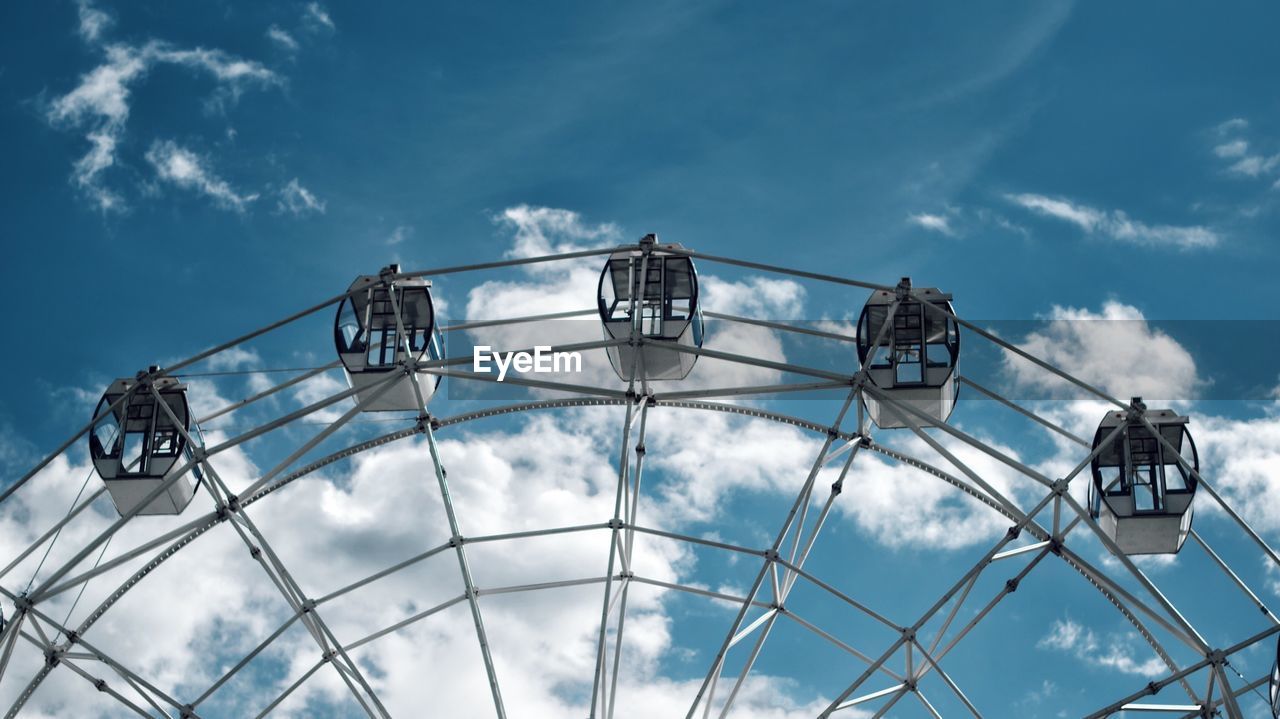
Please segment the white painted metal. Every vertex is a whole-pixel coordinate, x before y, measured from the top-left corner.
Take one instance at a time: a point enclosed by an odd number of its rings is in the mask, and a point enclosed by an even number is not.
[[[1226,646],[1210,645],[1202,632],[1127,555],[1159,545],[1120,527],[1124,506],[1095,520],[1069,493],[1070,484],[1128,425],[1147,427],[1170,457],[1277,568],[1280,557],[1201,474],[1189,446],[1156,429],[1178,421],[1160,412],[1118,413],[1066,477],[1056,480],[947,422],[956,383],[962,382],[1039,426],[1083,446],[1085,441],[1027,408],[955,373],[954,358],[939,381],[925,398],[870,366],[865,373],[732,353],[694,341],[695,295],[687,322],[637,311],[655,258],[695,258],[845,287],[866,287],[891,319],[898,303],[918,303],[923,313],[955,324],[1096,396],[1128,408],[1094,387],[957,316],[944,295],[709,255],[647,241],[644,245],[409,272],[393,269],[355,284],[350,291],[146,376],[157,396],[178,385],[172,373],[341,302],[373,287],[425,287],[430,276],[605,256],[628,261],[628,277],[640,280],[627,302],[630,318],[602,341],[574,346],[609,353],[627,388],[515,378],[517,386],[554,391],[558,397],[434,418],[426,412],[440,374],[465,383],[494,380],[459,368],[466,358],[435,357],[397,343],[389,369],[367,382],[347,363],[353,387],[205,448],[185,423],[185,406],[166,404],[156,416],[174,420],[194,456],[179,455],[128,496],[107,486],[122,515],[107,530],[58,555],[71,557],[34,576],[25,590],[14,578],[37,550],[47,549],[93,500],[75,504],[0,572],[0,593],[8,609],[0,640],[0,686],[16,689],[6,715],[15,717],[51,673],[67,671],[97,685],[104,699],[136,714],[193,717],[292,626],[303,626],[315,642],[316,659],[258,714],[264,717],[330,663],[364,714],[387,716],[373,685],[348,653],[461,603],[469,606],[498,717],[507,711],[488,647],[505,639],[485,631],[481,607],[489,596],[602,585],[591,716],[630,715],[626,691],[628,598],[633,584],[733,605],[737,609],[688,715],[733,717],[734,705],[776,626],[788,623],[858,662],[846,687],[827,687],[827,716],[853,706],[875,706],[874,717],[906,711],[940,718],[939,696],[926,697],[919,682],[932,674],[970,716],[984,716],[950,673],[957,649],[1040,566],[1061,560],[1110,603],[1159,657],[1169,672],[1123,698],[1099,698],[1095,719],[1126,711],[1200,717],[1207,710],[1242,718],[1244,695],[1272,682],[1271,712],[1280,718],[1280,669],[1249,682],[1236,673],[1231,658],[1280,639],[1280,625],[1255,590],[1198,534],[1183,526],[1143,531],[1193,539],[1216,568],[1214,575],[1259,609],[1261,629]],[[616,406],[623,421],[614,514],[589,523],[464,538],[437,453],[434,432],[504,414],[583,406]],[[401,559],[318,598],[309,598],[245,510],[300,477],[391,441],[424,435],[449,519],[449,542],[421,545]],[[921,472],[922,481],[940,480],[1009,520],[1010,530],[971,565],[956,567],[954,582],[918,619],[866,603],[840,578],[822,578],[805,565],[830,517],[854,458],[864,449]],[[645,423],[672,407],[739,414],[826,436],[772,547],[750,547],[669,530],[657,516],[642,522]],[[109,657],[94,644],[95,628],[126,593],[145,590],[150,572],[210,531],[235,531],[290,609],[287,617],[243,656],[210,673],[212,683],[187,697],[171,696],[146,679],[129,657]],[[336,637],[319,611],[337,612],[338,598],[448,552],[456,555],[463,579],[460,593],[354,639]],[[472,576],[465,545],[485,542],[515,553],[531,538],[564,534],[609,543],[609,565],[513,586],[477,587]],[[744,596],[644,576],[634,549],[640,534],[736,556],[760,565],[755,583]],[[293,449],[234,498],[210,458],[354,397],[358,402],[322,431],[296,441]],[[204,472],[217,509],[105,555],[104,548],[131,519],[158,506],[177,511],[198,470]],[[865,646],[803,617],[791,591],[801,583],[898,636],[880,646]],[[652,391],[648,380],[681,378],[699,357],[770,370],[810,381]],[[419,415],[415,424],[310,460],[309,456],[366,410],[400,408]],[[48,601],[137,561],[145,562],[73,625],[48,617]],[[787,392],[836,390],[846,400],[834,423],[780,413],[754,404],[752,398]],[[1018,473],[1039,501],[1027,508],[961,459],[954,448],[963,443]],[[90,423],[0,494],[0,509],[18,491],[30,502],[41,489],[34,477],[94,427]],[[850,337],[772,318],[713,315],[718,319],[802,335],[808,340],[848,342]],[[866,418],[879,427],[907,427],[927,448],[919,458],[873,441]],[[335,365],[304,372],[201,418],[221,417],[319,375]],[[1116,556],[1120,571],[1084,560],[1072,530],[1082,527]],[[977,581],[992,566],[1021,567],[995,596],[975,600]],[[29,642],[50,660],[18,672],[15,644]],[[842,464],[839,479],[823,500],[814,496],[817,471]],[[392,314],[398,341],[420,325],[396,305]],[[1181,667],[1163,644],[1187,645],[1201,659]],[[132,396],[125,386],[97,414],[124,412]],[[499,323],[513,323],[581,315],[582,311],[533,314]],[[1149,697],[1173,684],[1187,699],[1152,701]],[[892,685],[867,695],[863,684],[883,675]],[[850,406],[857,410],[857,427],[840,427]],[[107,481],[119,480],[123,464],[103,468]],[[722,678],[730,651],[739,669]],[[884,324],[870,338],[877,347],[889,330]],[[406,295],[391,293],[387,301],[394,306]],[[1023,531],[1031,541],[1014,543]]]

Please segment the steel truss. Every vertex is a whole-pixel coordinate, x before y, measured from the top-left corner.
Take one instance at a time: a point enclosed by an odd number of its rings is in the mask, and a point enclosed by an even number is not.
[[[317,458],[312,455],[402,377],[423,370],[463,382],[492,382],[495,378],[461,369],[466,357],[408,363],[236,495],[217,472],[218,455],[356,396],[355,390],[342,391],[208,447],[182,429],[195,454],[137,507],[142,507],[191,470],[200,468],[214,508],[175,528],[107,556],[107,546],[133,515],[124,516],[24,588],[11,574],[38,551],[46,550],[104,491],[91,492],[0,570],[0,593],[14,609],[0,632],[0,688],[22,680],[13,658],[18,645],[33,646],[43,659],[5,712],[14,718],[51,673],[64,670],[80,677],[124,709],[141,716],[199,717],[202,706],[290,629],[301,625],[315,643],[316,661],[260,710],[265,717],[328,664],[367,716],[389,717],[374,681],[350,652],[462,603],[469,608],[496,716],[507,716],[498,673],[482,615],[487,596],[598,585],[602,593],[588,716],[611,719],[619,712],[629,594],[636,585],[703,598],[735,609],[688,709],[687,718],[729,717],[774,628],[782,621],[833,647],[863,666],[819,714],[824,718],[858,706],[881,718],[908,696],[930,716],[942,715],[921,685],[931,674],[971,717],[987,717],[946,669],[947,656],[1044,562],[1060,560],[1114,607],[1159,658],[1169,673],[1087,715],[1092,719],[1130,710],[1169,716],[1244,718],[1238,699],[1266,684],[1267,675],[1249,680],[1237,673],[1230,659],[1280,634],[1280,619],[1198,531],[1191,534],[1194,544],[1263,617],[1263,627],[1227,646],[1213,646],[1139,566],[1120,552],[1069,490],[1100,449],[1049,419],[964,376],[957,380],[1038,426],[1080,446],[1080,462],[1063,478],[1051,478],[956,426],[931,427],[928,416],[876,388],[857,367],[816,368],[706,348],[676,347],[683,352],[778,373],[777,383],[687,390],[671,383],[660,390],[633,379],[626,390],[509,376],[507,383],[554,393],[555,397],[446,416],[431,416],[415,381],[420,416],[400,428]],[[477,536],[464,536],[436,443],[435,432],[506,414],[600,406],[621,408],[621,426],[613,513],[592,523]],[[860,602],[856,587],[839,587],[804,568],[847,482],[858,478],[857,456],[869,452],[943,482],[1010,522],[1006,531],[915,618]],[[92,630],[118,601],[166,561],[221,524],[230,526],[287,607],[286,619],[196,696],[175,697],[130,667],[130,658],[109,656],[95,644]],[[297,581],[252,519],[250,507],[301,478],[366,451],[419,436],[448,521],[447,535],[428,540],[403,559],[320,597],[312,595]],[[770,421],[824,436],[808,472],[796,473],[798,491],[769,547],[753,547],[675,532],[643,518],[646,426],[667,408],[725,413]],[[324,618],[335,600],[438,556],[453,554],[461,581],[457,594],[360,637],[337,637]],[[512,547],[529,538],[569,535],[608,543],[608,561],[597,573],[510,586],[477,586],[466,548],[491,542]],[[742,596],[648,576],[633,561],[640,534],[741,558],[758,565],[750,588]],[[801,583],[896,638],[884,645],[858,645],[803,617],[804,607],[787,602]],[[135,570],[75,625],[51,617],[50,602],[118,568]],[[1037,491],[1035,504],[1021,505],[956,456],[957,447],[971,447],[1013,471]],[[921,458],[876,441],[863,411],[863,398],[874,398],[934,455]],[[839,408],[830,421],[781,414],[749,401],[794,392],[826,392]],[[1107,402],[1128,408],[1114,397],[926,300],[928,310],[949,315],[970,332]],[[603,256],[614,250],[606,249],[400,273],[391,281]],[[342,294],[170,366],[158,374],[171,374],[337,304]],[[852,287],[892,291],[890,286],[683,250],[695,259]],[[198,419],[200,423],[227,416],[340,366],[336,363],[307,370]],[[1280,557],[1206,479],[1197,475],[1201,490],[1277,569]],[[91,422],[0,493],[0,512],[20,490],[28,497],[40,490],[32,480],[91,430]],[[854,338],[792,323],[707,312],[712,318],[842,343]],[[1123,571],[1113,574],[1081,557],[1072,533],[1091,536],[1110,551]],[[1000,567],[1020,564],[1001,589],[984,601],[974,595],[980,578]],[[593,309],[456,325],[449,331],[590,315]],[[565,344],[552,349],[597,352],[628,339]],[[838,466],[838,475],[826,493],[816,491],[820,472]],[[1201,659],[1180,667],[1167,644]],[[737,657],[738,672],[725,674],[731,655]],[[1167,452],[1178,453],[1150,424]],[[633,345],[651,341],[633,332]],[[1175,696],[1152,697],[1169,687]]]

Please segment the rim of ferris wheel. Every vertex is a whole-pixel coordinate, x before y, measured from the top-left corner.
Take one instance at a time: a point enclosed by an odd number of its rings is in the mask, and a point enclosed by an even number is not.
[[[180,459],[191,460],[192,448],[186,437],[192,425],[186,387],[177,378],[159,375],[161,368],[152,366],[133,377],[119,378],[107,387],[95,411],[92,428],[88,435],[89,454],[96,471],[104,483],[119,515],[179,515],[191,501],[201,479],[198,468],[177,478],[155,497],[148,499],[153,491],[165,483],[166,477]]]
[[[1149,410],[1140,397],[1131,399],[1130,410],[1106,412],[1094,437],[1093,448],[1103,448],[1093,459],[1089,501],[1090,514],[1121,550],[1128,555],[1178,553],[1190,533],[1200,468],[1197,449],[1188,427],[1189,418],[1167,409]],[[1106,440],[1119,427],[1121,432]]]
[[[1272,714],[1276,719],[1280,719],[1280,637],[1278,637],[1277,642],[1276,656],[1270,677],[1270,701]]]
[[[1014,556],[1032,556],[1032,561],[1019,573],[1018,580],[1044,557],[1057,553],[1066,563],[1084,576],[1094,588],[1098,589],[1134,626],[1142,637],[1153,648],[1170,672],[1146,687],[1089,717],[1107,717],[1117,711],[1153,711],[1158,705],[1137,705],[1131,703],[1177,683],[1186,692],[1190,703],[1167,706],[1201,707],[1201,710],[1215,711],[1220,705],[1234,719],[1243,716],[1234,697],[1258,690],[1267,681],[1280,682],[1280,675],[1273,666],[1270,675],[1263,669],[1257,679],[1230,687],[1225,671],[1225,657],[1234,656],[1280,632],[1280,624],[1268,628],[1226,648],[1211,649],[1177,609],[1154,584],[1119,551],[1118,560],[1137,579],[1142,591],[1150,593],[1155,601],[1151,603],[1140,592],[1126,590],[1103,567],[1094,567],[1062,542],[1075,526],[1090,527],[1112,549],[1117,544],[1091,520],[1090,513],[1068,494],[1057,494],[1071,476],[1089,466],[1107,448],[1094,446],[1089,456],[1082,459],[1077,469],[1055,484],[979,439],[942,423],[939,429],[1053,489],[1030,510],[1013,501],[1004,508],[1007,499],[994,488],[980,481],[980,476],[940,446],[933,448],[972,482],[967,482],[924,460],[870,441],[859,424],[858,432],[836,430],[841,421],[838,417],[835,425],[777,414],[749,406],[697,401],[694,393],[665,393],[661,395],[643,394],[644,399],[637,406],[634,396],[592,396],[591,388],[584,385],[554,385],[561,391],[573,391],[578,396],[466,413],[438,423],[419,418],[418,426],[367,440],[326,455],[308,465],[296,469],[294,463],[316,447],[325,437],[346,424],[363,409],[364,400],[309,440],[240,493],[245,498],[236,503],[236,514],[218,510],[107,558],[100,556],[91,570],[80,564],[92,558],[89,556],[100,545],[105,555],[106,544],[135,512],[129,512],[77,552],[42,581],[36,591],[21,595],[0,586],[0,591],[13,604],[14,611],[0,636],[0,675],[4,675],[11,649],[19,642],[28,642],[46,658],[52,656],[103,691],[128,706],[149,705],[162,714],[165,710],[159,706],[166,703],[181,712],[188,711],[193,717],[196,705],[184,705],[125,667],[131,657],[111,657],[83,640],[84,632],[100,619],[125,593],[138,586],[160,564],[177,554],[207,530],[223,522],[238,530],[252,548],[261,547],[263,557],[270,557],[276,578],[285,577],[288,585],[280,588],[284,595],[301,597],[301,587],[296,586],[264,538],[254,529],[247,516],[240,517],[239,512],[246,505],[321,467],[398,439],[459,422],[538,408],[618,403],[629,408],[624,430],[623,448],[628,447],[625,433],[639,418],[639,436],[643,438],[644,416],[649,406],[677,406],[691,409],[719,409],[790,424],[852,442],[861,438],[867,447],[910,467],[945,480],[1004,515],[1016,524],[924,617],[914,624],[902,624],[922,628],[930,615],[940,612],[951,597],[957,597],[941,629],[928,647],[917,638],[896,644],[878,660],[871,660],[875,653],[863,653],[796,616],[791,606],[774,614],[783,618],[780,621],[794,619],[797,625],[839,648],[861,657],[870,664],[869,673],[852,684],[837,705],[833,705],[828,712],[866,699],[852,694],[868,675],[878,673],[896,677],[900,676],[885,665],[891,657],[901,658],[905,650],[907,669],[901,676],[903,688],[909,683],[910,690],[896,689],[888,703],[879,708],[882,716],[900,697],[917,697],[933,717],[940,715],[925,698],[928,688],[921,689],[920,679],[934,671],[972,714],[979,715],[941,665],[950,651],[977,623],[986,609],[947,639],[946,628],[966,604],[965,598],[981,573],[996,560],[1005,560]],[[607,523],[600,522],[575,527],[549,528],[468,538],[467,541],[517,541],[519,538],[599,529],[610,529],[615,541],[612,546],[624,553],[620,557],[622,571],[616,575],[612,569],[605,576],[483,589],[484,594],[538,591],[563,586],[585,586],[588,583],[618,583],[620,594],[625,597],[626,587],[632,581],[708,596],[715,595],[679,582],[656,582],[652,577],[644,577],[633,567],[630,553],[631,540],[626,538],[636,532],[652,533],[675,541],[762,556],[757,547],[739,547],[727,542],[717,542],[636,524],[635,505],[640,501],[640,457],[643,455],[643,440],[637,445],[633,475],[626,450],[619,466],[618,498],[626,510]],[[313,611],[325,598],[293,606],[294,613],[284,626],[252,652],[256,654],[294,620],[304,622],[319,642],[332,648],[337,656],[325,651],[313,667],[281,692],[259,716],[267,714],[317,671],[330,662],[353,694],[355,699],[371,715],[387,715],[376,694],[363,677],[359,667],[347,657],[345,652],[399,630],[426,615],[465,600],[469,602],[481,594],[469,578],[464,593],[446,601],[444,604],[391,624],[355,641],[342,644]],[[42,604],[63,592],[80,585],[142,555],[155,555],[124,581],[78,625],[63,626],[39,610]],[[801,511],[790,551],[782,553],[794,557],[794,562],[780,555],[770,560],[767,552],[763,556],[777,571],[776,585],[785,591],[797,576],[857,609],[859,601],[842,594],[836,586],[826,584],[802,566],[831,501],[839,491],[834,484],[827,504],[810,531],[803,531],[808,526]],[[606,596],[599,640],[603,643],[606,637],[613,639],[613,662],[611,668],[605,658],[608,654],[602,644],[596,656],[601,717],[611,716],[617,698],[619,657],[622,656],[622,622],[625,613],[625,598],[616,612]],[[166,483],[177,479],[189,469],[204,466],[211,455],[246,442],[336,402],[356,396],[357,389],[343,390],[327,398],[265,423],[254,423],[252,429],[206,450],[196,446],[195,457],[188,456],[182,467],[170,471]],[[934,315],[950,315],[957,324],[973,330],[976,337],[982,337],[1123,408],[1126,406],[1069,374],[955,316],[949,308],[925,302],[921,306]],[[1186,472],[1182,476],[1192,476],[1196,485],[1223,507],[1231,521],[1243,529],[1272,560],[1280,566],[1280,559],[1257,533],[1216,491],[1210,482],[1200,478],[1196,465],[1199,458],[1189,451],[1190,460],[1181,459]],[[340,302],[343,295],[195,355],[195,357],[171,365],[168,372],[155,368],[149,374],[154,381],[192,363],[280,327],[323,307]],[[121,675],[136,693],[137,704],[130,704],[130,697],[104,689],[102,683],[80,669],[71,660],[98,661]],[[874,287],[877,291],[893,289],[818,274],[697,254],[672,247],[672,253],[717,262],[774,271],[823,281],[840,281],[841,284]],[[762,625],[757,619],[739,633],[728,636],[730,645],[752,633],[753,627],[762,632],[727,700],[717,703],[716,712],[724,717],[731,709],[736,693],[766,637],[771,621]],[[882,389],[868,382],[862,392],[880,399],[911,425],[913,432],[928,437],[920,428],[928,426],[927,417],[915,407],[889,398]],[[1170,636],[1180,639],[1205,659],[1179,667],[1174,658],[1165,652],[1161,644],[1165,639],[1148,631],[1146,622],[1168,631]],[[65,453],[81,434],[91,431],[100,418],[96,416],[72,438],[51,453],[25,475],[0,493],[1,503],[52,461]],[[450,547],[458,548],[460,537],[415,556],[374,572],[337,593],[344,593],[388,575],[437,552],[445,552]],[[609,255],[619,250],[595,250],[445,269],[453,272],[525,264],[592,255]],[[1160,417],[1142,412],[1124,413],[1145,427],[1165,450],[1164,456],[1178,458],[1184,445],[1172,443],[1153,421]],[[1227,562],[1210,549],[1199,534],[1191,533],[1223,572],[1262,609],[1270,622],[1276,622],[1239,575],[1234,574]],[[23,687],[8,712],[9,717],[17,714],[57,663],[48,663]],[[78,506],[20,555],[16,565],[58,534],[93,498]],[[691,354],[705,353],[722,360],[746,364],[758,363],[760,358],[688,347],[679,348]],[[250,660],[254,654],[244,659],[197,698],[196,703],[204,702],[233,674]],[[991,390],[983,391],[1026,416],[1048,426],[1031,408],[1020,408]],[[768,611],[768,601],[720,594],[713,598],[744,603]],[[1040,541],[1026,546],[1005,547],[1017,537],[1019,529],[1025,529]],[[1042,527],[1033,518],[1052,504],[1055,508],[1052,528]],[[814,467],[841,454],[829,440]],[[210,497],[227,490],[210,468]],[[412,277],[423,277],[443,271],[429,270],[423,272],[390,274],[391,281]],[[1217,679],[1211,690],[1194,689],[1188,680]],[[254,395],[258,399],[299,381],[290,380]],[[385,374],[379,389],[390,387],[392,382],[405,379],[394,374]],[[125,405],[133,393],[121,394],[108,408]],[[1070,521],[1064,516],[1059,524],[1059,509],[1070,509],[1079,516]],[[710,714],[715,681],[712,679],[705,714]],[[187,435],[189,443],[201,443],[198,432]],[[26,622],[35,632],[17,632],[16,628]],[[857,449],[847,448],[846,470]],[[167,416],[173,409],[166,401],[159,409]],[[1119,437],[1127,425],[1116,425],[1113,435]],[[65,644],[56,644],[60,632],[69,638]],[[245,405],[244,401],[228,406],[229,412]],[[489,674],[497,698],[496,676]],[[442,369],[446,359],[430,363]],[[712,672],[717,676],[724,665],[713,667]],[[156,494],[145,500],[147,503],[168,485],[156,489]],[[715,390],[716,394],[729,396],[726,389]],[[995,601],[1013,592],[1009,587]],[[1054,540],[1062,544],[1052,553]],[[410,364],[404,368],[406,373],[416,368]],[[70,573],[78,567],[82,573],[72,576]],[[912,651],[920,658],[913,665]],[[902,623],[890,613],[894,624]],[[255,536],[247,537],[242,530],[247,530]],[[607,681],[610,668],[614,681]],[[903,294],[918,295],[918,289]],[[806,547],[797,556],[796,547]],[[1274,715],[1276,702],[1273,694],[1272,706]],[[1280,646],[1277,649],[1277,660],[1280,663]],[[1257,692],[1264,705],[1267,699]],[[100,403],[98,415],[104,412]],[[826,376],[820,371],[813,376]],[[809,505],[798,499],[799,505]]]
[[[889,398],[909,404],[925,413],[931,419],[924,426],[935,426],[946,423],[954,409],[959,391],[959,383],[956,378],[960,348],[960,333],[950,295],[934,287],[913,288],[909,277],[903,277],[894,290],[874,290],[865,303],[857,324],[856,334],[859,360],[869,380]],[[908,426],[896,413],[886,412],[881,402],[872,397],[864,397],[864,403],[872,420],[880,429],[903,428]],[[929,304],[943,312],[929,312]]]
[[[363,402],[363,411],[420,411],[423,403],[428,402],[443,379],[415,367],[417,363],[439,360],[443,357],[443,339],[437,327],[430,279],[401,276],[399,264],[385,266],[377,275],[361,275],[354,280],[338,307],[334,322],[334,343],[348,382]],[[390,372],[405,372],[406,376],[387,388],[380,386]],[[417,390],[415,390],[410,374],[416,378]]]
[[[636,245],[618,247],[607,258],[598,283],[598,310],[606,337],[615,340],[632,340],[631,344],[610,346],[606,349],[613,369],[623,381],[642,380],[678,380],[686,377],[697,361],[698,354],[679,351],[679,347],[701,348],[704,340],[704,329],[696,269],[692,260],[679,243],[660,244],[655,234],[647,234]]]

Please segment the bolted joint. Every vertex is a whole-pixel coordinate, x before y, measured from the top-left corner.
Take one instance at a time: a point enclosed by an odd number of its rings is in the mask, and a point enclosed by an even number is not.
[[[448,541],[448,546],[454,548],[458,548],[464,545],[466,540],[462,535],[453,535]]]
[[[1127,419],[1134,422],[1139,421],[1145,414],[1147,407],[1141,397],[1132,397],[1130,405],[1126,413]]]
[[[1161,690],[1161,686],[1154,681],[1148,683],[1146,688],[1150,695],[1155,695]]]
[[[764,552],[763,556],[766,560],[771,562],[775,562],[780,560],[780,555],[775,549],[769,549]]]
[[[1069,484],[1065,479],[1059,478],[1053,482],[1050,486],[1053,492],[1057,496],[1063,496],[1067,494]]]
[[[914,642],[916,637],[916,632],[914,628],[909,627],[905,627],[900,630],[905,642]]]
[[[917,683],[915,679],[911,677],[909,677],[904,680],[904,685],[908,691],[915,692],[917,691]]]
[[[829,438],[834,441],[840,438],[840,433],[838,428],[834,426],[827,428],[826,433]]]
[[[52,648],[44,650],[45,665],[51,668],[59,665],[66,649],[60,648]]]
[[[70,645],[76,644],[80,638],[78,632],[71,630],[66,633],[67,643],[68,647]]]
[[[1049,545],[1048,547],[1050,552],[1061,557],[1062,550],[1064,545],[1060,537],[1051,537],[1049,540]]]
[[[242,507],[239,497],[233,494],[228,497],[227,504],[229,511],[233,512],[233,513],[241,511]]]
[[[859,443],[861,447],[866,448],[871,448],[873,445],[873,440],[869,433],[863,433],[859,435]]]
[[[256,560],[260,559],[262,552],[260,548],[255,545],[250,547],[250,551],[249,552],[251,557]]]
[[[198,446],[191,449],[191,456],[192,460],[198,463],[206,462],[209,454],[206,448],[202,446]]]
[[[331,650],[324,653],[321,660],[322,663],[327,663],[331,662],[335,660],[337,656],[336,650]]]
[[[614,530],[619,530],[625,528],[625,522],[618,518],[613,518],[607,522],[607,527]]]
[[[623,571],[618,573],[617,578],[621,580],[625,579],[628,580],[634,578],[635,575],[633,571]]]
[[[1220,649],[1214,649],[1206,654],[1206,659],[1216,666],[1222,666],[1226,664],[1226,653]]]
[[[196,719],[197,715],[195,712],[195,707],[190,704],[186,704],[180,710],[180,719]]]
[[[391,283],[395,275],[400,273],[400,264],[390,264],[379,270],[379,277],[380,281],[387,284]]]
[[[1005,586],[1005,591],[1010,594],[1016,592],[1019,586],[1019,582],[1016,578],[1012,578],[1007,580]]]
[[[895,288],[895,298],[901,301],[909,299],[912,286],[911,281],[909,277],[903,277]]]
[[[649,255],[653,250],[657,242],[657,235],[654,233],[648,233],[639,240],[638,245],[640,250],[643,255]]]
[[[107,689],[107,684],[104,680],[100,679],[95,679],[94,686],[98,692],[105,692]]]
[[[643,456],[646,452],[646,448],[645,444],[641,443],[636,446],[635,451],[638,456]]]
[[[18,613],[23,613],[35,605],[26,593],[23,593],[14,600],[14,606]]]
[[[832,495],[838,495],[842,493],[843,487],[843,481],[842,479],[832,483],[831,487],[831,491]]]
[[[633,388],[629,388],[624,395],[628,402],[633,404],[637,402],[640,396]]]
[[[301,608],[301,612],[305,614],[313,612],[316,608],[317,605],[314,599],[308,599],[302,603]]]
[[[1010,540],[1017,539],[1021,533],[1021,529],[1015,525],[1010,527],[1007,531],[1007,535]]]

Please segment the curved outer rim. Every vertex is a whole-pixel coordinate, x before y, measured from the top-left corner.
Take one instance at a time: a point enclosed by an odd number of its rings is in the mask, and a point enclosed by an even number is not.
[[[84,619],[75,632],[81,637],[126,594],[163,563],[199,537],[229,519],[228,515],[215,512],[205,516],[208,520],[177,540],[137,570]],[[263,499],[297,480],[336,462],[422,432],[424,428],[417,426],[379,436],[322,457],[283,477],[243,499],[242,506],[246,507]],[[549,400],[512,405],[433,420],[433,424],[441,428],[506,414],[586,406],[618,406],[627,404],[627,400],[602,398],[571,400]],[[790,425],[818,434],[827,434],[830,428],[805,419],[746,406],[704,401],[658,400],[654,405],[688,409],[725,412],[759,418]],[[866,446],[873,451],[948,483],[1011,521],[1018,519],[993,500],[940,468],[870,441]],[[1119,611],[1167,664],[1171,663],[1163,646],[1115,595],[1092,579],[1074,556],[1063,556],[1064,561],[1098,591]],[[1041,542],[1050,536],[1033,521],[1026,529]],[[855,432],[837,432],[839,438],[850,441],[859,437]]]

